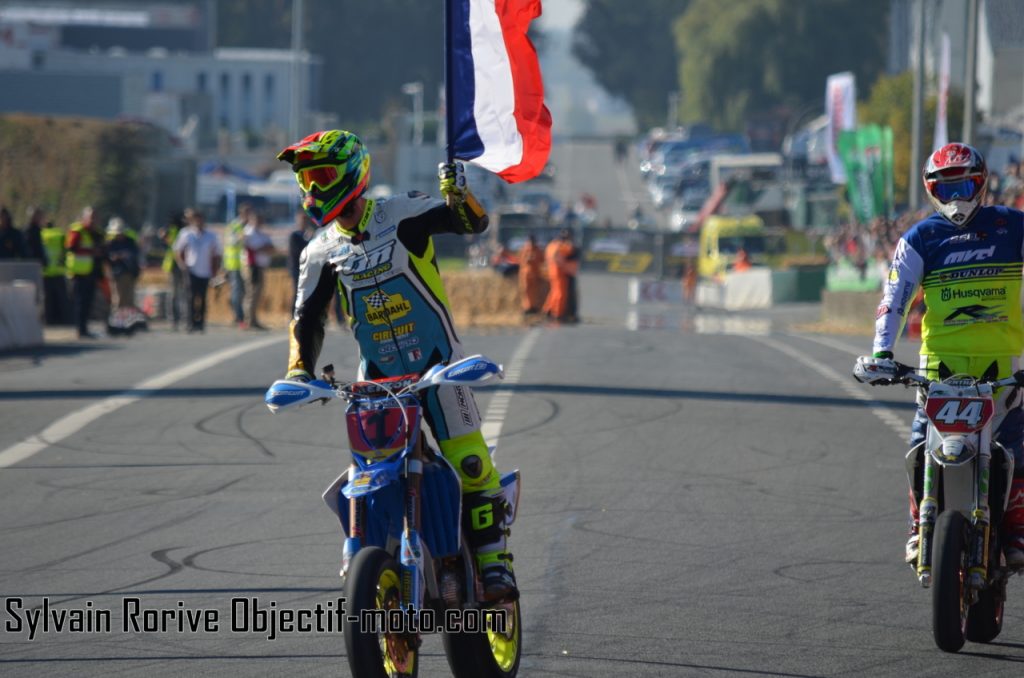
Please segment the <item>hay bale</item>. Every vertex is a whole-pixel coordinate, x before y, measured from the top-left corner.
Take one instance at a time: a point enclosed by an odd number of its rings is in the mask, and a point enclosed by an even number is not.
[[[443,279],[457,328],[478,327],[519,326],[522,322],[516,278],[506,278],[491,270],[469,270],[441,273]],[[269,269],[266,274],[263,298],[260,305],[260,322],[270,327],[286,327],[291,318],[294,299],[292,281],[285,269]],[[231,324],[233,316],[230,306],[230,284],[225,283],[211,287],[208,297],[208,320],[212,323]],[[168,289],[168,275],[160,269],[146,269],[138,283],[140,288],[148,287]]]

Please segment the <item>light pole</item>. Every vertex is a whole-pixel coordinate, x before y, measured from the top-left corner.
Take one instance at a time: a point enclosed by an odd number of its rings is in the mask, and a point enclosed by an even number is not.
[[[302,129],[301,118],[303,110],[303,96],[302,77],[303,73],[301,59],[304,0],[293,0],[292,11],[292,33],[291,37],[292,59],[291,105],[289,118],[290,128],[289,132],[292,141],[299,139],[302,135]]]
[[[978,30],[978,0],[967,0],[967,31],[965,69],[964,102],[964,109],[962,133],[962,141],[967,144],[973,144],[974,130],[974,120],[976,112],[976,95],[977,91],[976,78],[976,65]]]
[[[423,83],[419,81],[403,84],[401,89],[402,93],[413,97],[413,145],[417,146],[421,146],[423,142]]]

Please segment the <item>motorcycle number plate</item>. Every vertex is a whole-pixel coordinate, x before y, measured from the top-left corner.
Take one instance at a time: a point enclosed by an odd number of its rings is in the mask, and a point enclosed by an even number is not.
[[[407,407],[403,417],[403,408],[396,406],[384,406],[363,409],[359,408],[346,414],[348,435],[351,450],[359,455],[372,460],[383,459],[405,448],[410,438],[407,424],[414,422],[419,415],[416,407],[412,406]]]
[[[989,398],[930,397],[926,403],[925,410],[927,417],[940,433],[968,433],[977,431],[984,427],[992,417],[994,412],[994,402]]]

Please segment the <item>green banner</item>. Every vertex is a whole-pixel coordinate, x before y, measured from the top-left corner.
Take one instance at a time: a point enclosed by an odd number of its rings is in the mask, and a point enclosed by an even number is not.
[[[892,213],[893,171],[892,128],[869,125],[840,133],[837,145],[848,179],[847,190],[854,214],[858,221],[865,223],[878,216],[886,216]]]

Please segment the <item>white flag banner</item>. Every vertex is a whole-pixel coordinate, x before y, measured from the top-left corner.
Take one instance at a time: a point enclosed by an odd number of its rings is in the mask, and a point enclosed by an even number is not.
[[[827,137],[827,157],[833,183],[840,184],[847,183],[846,175],[837,145],[839,135],[842,131],[856,129],[856,102],[855,77],[851,71],[830,75],[827,79],[826,93]]]
[[[941,39],[941,46],[938,77],[938,90],[935,128],[933,144],[933,151],[945,146],[948,142],[947,116],[950,72],[950,39],[948,33],[943,33]]]

